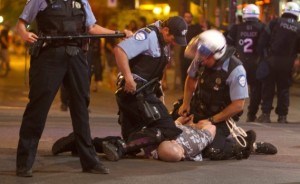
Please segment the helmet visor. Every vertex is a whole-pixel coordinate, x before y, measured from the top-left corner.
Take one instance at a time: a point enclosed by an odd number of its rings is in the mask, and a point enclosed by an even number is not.
[[[197,51],[198,50],[199,57],[202,57],[200,58],[205,59],[213,55],[214,54],[209,48],[202,44],[199,44],[198,47]]]

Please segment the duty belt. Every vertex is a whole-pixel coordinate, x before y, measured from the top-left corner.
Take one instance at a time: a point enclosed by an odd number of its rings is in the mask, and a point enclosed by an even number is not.
[[[67,46],[81,47],[82,45],[81,41],[77,42],[71,41],[57,41],[59,40],[56,41],[46,42],[46,46],[54,47]]]

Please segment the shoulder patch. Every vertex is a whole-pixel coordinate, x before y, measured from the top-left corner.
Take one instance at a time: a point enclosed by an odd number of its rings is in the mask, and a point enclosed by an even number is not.
[[[147,39],[147,33],[143,30],[141,30],[137,32],[134,34],[134,39],[137,40],[142,41],[146,39]]]
[[[238,78],[239,85],[243,87],[245,87],[246,83],[246,79],[245,75],[240,75]]]

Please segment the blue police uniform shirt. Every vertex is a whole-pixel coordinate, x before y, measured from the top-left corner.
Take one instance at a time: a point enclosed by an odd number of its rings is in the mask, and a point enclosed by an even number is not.
[[[146,28],[141,28],[131,37],[128,38],[118,44],[119,47],[123,49],[123,50],[126,54],[129,60],[135,57],[140,54],[151,56],[157,58],[155,57],[160,57],[161,54],[159,42],[155,31],[148,32],[144,29]],[[160,21],[158,21],[154,23],[155,26],[159,28],[160,24]],[[168,54],[169,52],[165,53]],[[165,50],[166,52],[166,47]]]
[[[32,23],[35,19],[39,11],[43,11],[48,5],[46,1],[47,0],[27,0],[27,2],[24,8],[22,14],[18,17],[23,20],[28,24]],[[96,23],[96,20],[94,15],[88,2],[88,0],[82,0],[82,3],[84,7],[84,9],[86,13],[86,25],[87,27],[92,25]]]
[[[242,99],[249,98],[248,89],[246,78],[246,72],[243,66],[239,65],[231,72],[226,80],[227,85],[229,85],[230,91],[230,98],[232,101]],[[188,76],[192,78],[196,78],[199,66],[201,63],[198,59],[194,59],[191,64],[188,70]],[[228,71],[229,61],[229,57],[222,65],[215,68],[213,69],[219,70],[224,69],[222,70]]]

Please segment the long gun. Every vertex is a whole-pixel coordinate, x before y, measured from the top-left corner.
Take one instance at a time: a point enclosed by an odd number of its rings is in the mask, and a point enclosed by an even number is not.
[[[29,52],[31,56],[36,57],[38,56],[44,42],[48,40],[68,40],[83,39],[87,39],[106,38],[119,38],[127,36],[123,33],[118,33],[116,34],[106,34],[88,35],[76,35],[58,36],[53,36],[39,35],[38,39],[35,43],[31,44],[30,49],[29,47]]]

